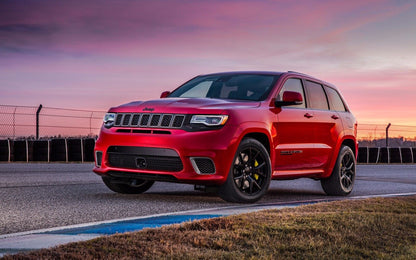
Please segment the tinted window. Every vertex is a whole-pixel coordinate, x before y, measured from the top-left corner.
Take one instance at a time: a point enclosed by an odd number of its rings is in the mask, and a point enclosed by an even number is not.
[[[206,96],[212,84],[212,81],[204,81],[198,84],[186,91],[181,95],[181,97],[188,98],[196,98],[204,96]]]
[[[289,78],[284,84],[276,99],[278,101],[282,101],[283,93],[286,91],[291,91],[300,93],[302,95],[303,103],[300,105],[293,105],[289,107],[294,107],[305,108],[305,100],[303,86],[301,80],[299,79]]]
[[[270,92],[278,76],[270,75],[246,74],[220,74],[216,75],[210,75],[197,77],[186,83],[171,93],[169,97],[203,98],[233,99],[240,100],[250,100],[257,101],[264,100]]]
[[[335,90],[326,86],[324,87],[329,101],[330,107],[331,110],[340,111],[346,111],[344,104],[338,92]]]
[[[314,109],[328,110],[328,104],[326,96],[321,84],[309,81],[306,81],[306,86],[309,98],[310,105],[309,103],[308,107]]]

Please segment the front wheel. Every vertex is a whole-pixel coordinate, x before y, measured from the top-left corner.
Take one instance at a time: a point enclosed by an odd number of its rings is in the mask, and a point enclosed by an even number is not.
[[[330,177],[326,179],[321,179],[321,185],[323,189],[327,195],[342,196],[348,195],[352,191],[355,179],[356,171],[356,161],[355,156],[352,150],[347,146],[342,146],[339,153],[337,160],[332,173]]]
[[[151,187],[154,183],[154,181],[142,180],[130,180],[130,182],[123,182],[119,180],[107,177],[102,177],[102,179],[105,185],[111,190],[118,193],[127,194],[139,194],[144,192],[151,188]]]
[[[251,138],[247,138],[242,140],[237,150],[226,181],[219,189],[219,194],[221,198],[229,202],[250,203],[257,201],[267,192],[270,183],[271,175],[271,164],[269,154],[263,145],[257,140]]]

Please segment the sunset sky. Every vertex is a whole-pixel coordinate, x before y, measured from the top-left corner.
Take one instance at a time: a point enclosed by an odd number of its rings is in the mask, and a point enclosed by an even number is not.
[[[282,71],[293,70],[306,73],[337,85],[345,97],[359,122],[384,124],[390,122],[394,124],[416,125],[416,0],[366,0],[242,1],[231,0],[203,1],[154,1],[112,0],[74,1],[38,0],[18,1],[0,0],[0,105],[15,105],[56,107],[101,110],[133,100],[157,99],[163,90],[172,90],[195,75],[224,71],[253,70]]]

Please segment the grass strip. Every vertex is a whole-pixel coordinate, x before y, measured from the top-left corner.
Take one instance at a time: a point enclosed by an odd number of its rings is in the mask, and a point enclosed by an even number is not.
[[[288,209],[263,211],[240,215],[197,221],[154,229],[148,229],[137,232],[108,236],[84,242],[73,243],[57,247],[4,257],[4,259],[294,259],[416,259],[416,196],[409,197],[383,198],[341,201],[317,204]]]

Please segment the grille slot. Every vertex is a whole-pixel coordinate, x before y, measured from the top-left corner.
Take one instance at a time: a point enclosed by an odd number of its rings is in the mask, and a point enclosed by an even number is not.
[[[162,120],[161,125],[163,127],[168,127],[170,124],[172,117],[172,115],[164,115]]]
[[[141,128],[145,127],[158,128],[180,128],[183,126],[185,119],[185,115],[179,114],[159,114],[137,113],[117,113],[115,123],[114,125],[120,127],[124,127]]]
[[[116,120],[115,121],[115,125],[118,126],[121,124],[121,119],[122,121],[123,114],[117,114]]]
[[[125,114],[122,121],[122,125],[124,126],[128,126],[130,122],[131,114]]]
[[[159,125],[160,115],[153,115],[152,117],[150,126],[157,126]]]
[[[144,114],[144,116],[143,114],[140,122],[140,126],[147,126],[148,122],[149,122],[150,116],[149,114]]]
[[[131,121],[131,126],[137,126],[139,122],[140,116],[140,114],[134,114]]]
[[[173,122],[172,127],[181,127],[183,123],[185,116],[181,115],[176,115]]]

